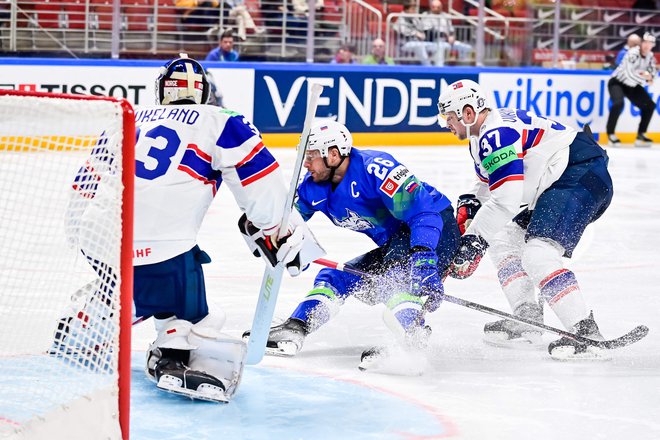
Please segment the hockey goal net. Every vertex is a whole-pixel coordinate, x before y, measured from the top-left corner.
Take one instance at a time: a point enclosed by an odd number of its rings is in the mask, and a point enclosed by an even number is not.
[[[86,438],[128,438],[132,293],[132,218],[135,127],[132,108],[124,99],[0,91],[0,438]]]

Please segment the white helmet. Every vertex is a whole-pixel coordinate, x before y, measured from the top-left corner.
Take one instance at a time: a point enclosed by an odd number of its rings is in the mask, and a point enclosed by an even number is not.
[[[451,112],[455,112],[459,121],[468,126],[463,120],[463,108],[468,105],[472,107],[477,114],[488,108],[485,95],[479,84],[471,80],[459,80],[449,85],[445,91],[440,96],[438,100],[439,120],[441,126],[446,128],[446,116]]]
[[[203,104],[207,103],[211,89],[203,68],[200,63],[193,59],[188,58],[187,54],[182,53],[179,58],[172,60],[159,69],[159,75],[156,81],[156,100],[157,104],[166,105],[180,101],[183,103],[189,102],[199,104]]]
[[[346,127],[342,124],[335,121],[325,121],[320,123],[316,123],[310,130],[309,140],[307,150],[319,150],[322,158],[327,158],[329,149],[333,146],[337,148],[341,156],[349,156],[352,146],[352,136]]]

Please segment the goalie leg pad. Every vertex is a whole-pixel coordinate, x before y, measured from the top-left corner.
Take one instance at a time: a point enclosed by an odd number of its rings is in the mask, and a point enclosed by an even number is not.
[[[163,319],[154,319],[157,334],[157,338],[150,346],[147,352],[147,358],[145,368],[145,372],[150,379],[157,381],[155,369],[157,364],[163,357],[163,352],[172,349],[187,352],[196,348],[187,341],[193,324],[188,321],[177,319],[174,317]]]
[[[225,386],[220,380],[213,376],[202,371],[196,370],[189,368],[186,364],[191,352],[184,350],[162,349],[162,358],[155,364],[155,378],[157,382],[157,387],[162,390],[192,398],[217,402],[228,402],[229,400],[225,394]]]
[[[206,317],[194,325],[188,321],[171,318],[156,321],[158,337],[148,350],[146,371],[148,376],[157,383],[158,388],[174,393],[184,395],[191,398],[221,402],[228,402],[236,391],[240,381],[247,351],[246,345],[241,341],[220,332],[225,320],[224,312],[206,316]]]
[[[100,279],[95,279],[77,290],[71,297],[71,302],[62,313],[53,336],[53,342],[48,353],[55,355],[62,353],[76,353],[84,355],[103,352],[110,346],[113,336],[105,322],[113,317],[105,302],[106,298]]]
[[[247,347],[245,343],[240,340],[221,333],[214,337],[208,337],[198,334],[194,327],[189,338],[190,342],[198,346],[196,350],[191,351],[189,365],[191,369],[198,371],[202,371],[216,378],[222,382],[224,386],[224,396],[228,402],[236,392],[240,384],[247,354]]]

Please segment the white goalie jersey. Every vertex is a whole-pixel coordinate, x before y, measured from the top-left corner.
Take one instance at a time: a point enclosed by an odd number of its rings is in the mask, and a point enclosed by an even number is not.
[[[188,251],[195,245],[197,234],[207,210],[222,182],[226,182],[240,208],[256,226],[266,231],[276,228],[281,220],[287,191],[277,161],[264,146],[259,132],[244,116],[219,107],[204,105],[156,105],[136,108],[135,189],[133,262],[136,266],[161,262]],[[76,178],[74,200],[85,200],[91,207],[95,189],[81,184],[90,181],[89,170],[96,167],[88,162]],[[104,157],[113,159],[111,152]],[[82,241],[81,249],[85,252]]]
[[[558,179],[567,167],[570,147],[578,131],[552,120],[522,110],[501,108],[490,112],[481,127],[478,139],[470,138],[470,151],[475,164],[477,182],[472,192],[484,204],[471,223],[465,234],[476,234],[489,241],[510,220],[524,207],[533,210],[540,195]]]

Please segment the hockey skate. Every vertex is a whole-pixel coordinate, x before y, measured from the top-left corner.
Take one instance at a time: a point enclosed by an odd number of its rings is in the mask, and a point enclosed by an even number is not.
[[[484,341],[492,345],[523,348],[532,346],[535,347],[542,345],[542,331],[537,328],[515,321],[504,319],[485,324],[484,329]],[[524,303],[516,308],[514,314],[523,318],[543,323],[543,310],[539,305],[531,303]]]
[[[299,352],[302,348],[304,340],[308,333],[307,325],[304,321],[294,318],[288,318],[285,322],[271,328],[267,342],[265,353],[268,355],[285,356],[293,356]],[[242,336],[243,340],[247,343],[250,336],[250,331],[245,331]]]
[[[176,353],[185,353],[181,350],[165,350],[162,357],[158,360],[150,374],[152,373],[158,388],[165,391],[195,399],[226,403],[230,400],[225,394],[225,385],[217,378],[205,372],[191,369],[184,362]]]
[[[552,358],[558,360],[570,360],[574,359],[591,360],[602,360],[609,359],[608,351],[602,348],[590,345],[583,344],[567,337],[563,337],[549,344],[548,350]],[[572,330],[577,335],[589,338],[595,340],[604,340],[593,317],[593,311],[588,317],[578,322]]]
[[[621,141],[616,135],[612,134],[608,134],[608,146],[613,147],[619,147],[622,145]]]
[[[652,146],[653,142],[653,140],[649,138],[644,134],[643,133],[639,133],[636,138],[634,144],[635,147],[648,147]]]
[[[430,338],[432,331],[429,326],[418,326],[411,331],[406,332],[405,340],[391,346],[385,346],[373,347],[363,351],[358,369],[362,371],[367,371],[376,373],[387,374],[411,376],[418,376],[423,374],[426,366],[425,350],[428,346],[428,342]]]

